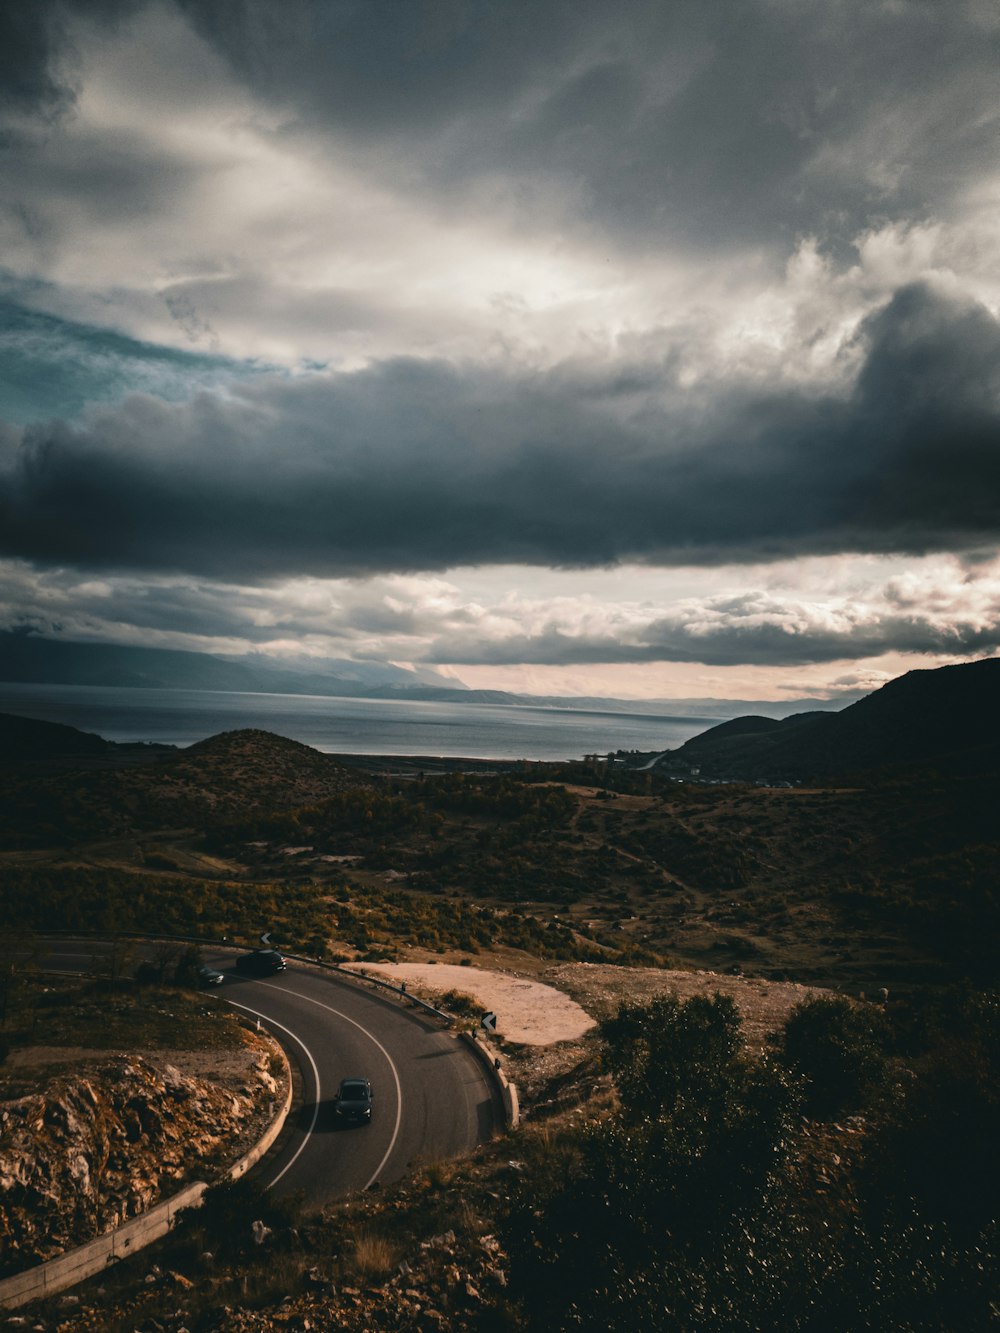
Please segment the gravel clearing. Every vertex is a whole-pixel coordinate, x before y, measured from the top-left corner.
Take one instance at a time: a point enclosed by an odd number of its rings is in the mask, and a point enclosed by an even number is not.
[[[497,1033],[508,1042],[524,1045],[543,1046],[565,1041],[577,1040],[596,1025],[583,1007],[561,990],[549,985],[503,972],[443,963],[429,964],[404,963],[400,964],[366,964],[356,969],[410,985],[420,994],[429,991],[443,993],[453,989],[472,996],[482,1004],[484,1011],[494,1011],[497,1016]]]

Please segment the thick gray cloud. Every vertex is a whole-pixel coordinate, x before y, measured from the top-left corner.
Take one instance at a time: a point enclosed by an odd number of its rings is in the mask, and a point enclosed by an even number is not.
[[[615,6],[600,0],[512,0],[500,5],[486,1],[306,0],[279,8],[264,0],[236,0],[210,5],[182,0],[189,17],[255,91],[320,129],[333,129],[382,161],[386,170],[439,191],[480,188],[513,213],[568,205],[577,224],[660,247],[666,237],[695,246],[734,240],[781,247],[806,230],[847,242],[874,219],[944,212],[967,179],[993,162],[1000,83],[1000,24],[988,5],[972,0],[803,4],[798,0],[635,0]]]
[[[53,117],[65,112],[72,104],[74,96],[73,44],[68,30],[71,20],[82,17],[109,27],[136,10],[142,0],[10,0],[0,7],[0,113],[29,114]]]
[[[600,0],[406,0],[300,0],[280,6],[269,0],[174,0],[177,9],[262,104],[270,104],[289,124],[329,136],[395,186],[431,192],[446,209],[459,200],[495,208],[534,228],[546,213],[606,244],[774,247],[783,256],[796,236],[811,232],[845,245],[874,222],[948,215],[969,179],[991,169],[1000,91],[1000,19],[983,0],[908,0],[903,5],[854,0],[820,6],[793,0],[634,0],[611,6]],[[73,105],[73,37],[81,21],[111,25],[150,5],[129,0],[13,0],[0,14],[0,84],[8,108],[50,116]]]
[[[714,615],[674,616],[651,623],[629,639],[619,634],[591,638],[570,634],[554,626],[535,636],[513,636],[496,642],[452,635],[436,644],[425,659],[430,662],[496,666],[527,663],[557,665],[664,662],[701,663],[710,666],[754,665],[787,667],[896,653],[964,655],[989,654],[1000,648],[1000,606],[996,607],[992,624],[964,621],[959,614],[947,626],[919,613],[904,616],[881,614],[847,620],[839,626],[826,625],[819,616],[804,621],[801,612],[774,606],[768,615],[742,614],[739,607],[712,608]]]
[[[8,556],[3,622],[94,637],[158,636],[191,646],[346,653],[489,664],[624,663],[650,685],[649,663],[794,664],[887,653],[961,654],[993,649],[1000,612],[992,593],[926,575],[941,553],[988,557],[1000,537],[1000,339],[994,156],[1000,96],[1000,17],[988,0],[835,0],[669,0],[404,0],[18,0],[0,8],[0,233],[14,306],[0,310],[0,354],[11,384],[0,410],[0,556]],[[861,606],[877,565],[886,579],[923,554],[896,588]]]
[[[278,380],[174,406],[139,395],[82,423],[32,426],[8,449],[0,480],[0,553],[47,562],[74,562],[89,567],[176,570],[246,579],[299,573],[352,574],[501,562],[593,567],[627,560],[694,564],[843,551],[922,552],[991,546],[1000,536],[1000,325],[984,308],[911,286],[867,322],[862,334],[868,348],[855,388],[841,397],[726,389],[691,400],[658,365],[608,372],[571,365],[534,376],[398,360],[359,373]]]

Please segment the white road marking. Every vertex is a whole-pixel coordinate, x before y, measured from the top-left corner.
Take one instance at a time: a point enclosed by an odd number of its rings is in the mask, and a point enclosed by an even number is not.
[[[310,996],[289,990],[285,987],[278,987],[283,991],[314,1004],[341,1018],[355,1027],[373,1042],[376,1047],[382,1052],[390,1068],[395,1083],[397,1096],[397,1109],[395,1125],[387,1150],[375,1171],[363,1188],[368,1189],[378,1178],[393,1150],[400,1130],[402,1114],[402,1098],[400,1081],[397,1069],[389,1053],[379,1040],[366,1028],[348,1015]]]
[[[312,1053],[300,1037],[281,1023],[262,1012],[229,999],[228,1003],[249,1013],[282,1030],[300,1045],[311,1065],[316,1086],[316,1094],[312,1119],[296,1152],[279,1173],[265,1188],[269,1189],[278,1183],[296,1161],[306,1146],[317,1122],[321,1097],[321,1086],[318,1068]]]
[[[390,1068],[396,1088],[397,1108],[395,1123],[387,1150],[375,1171],[363,1188],[367,1189],[377,1180],[393,1151],[400,1131],[402,1116],[402,1092],[397,1067],[385,1047],[369,1030],[348,1015],[310,996],[281,987],[274,987],[291,995],[317,1005],[354,1026],[380,1050]],[[316,1087],[316,1095],[312,1118],[301,1143],[293,1156],[279,1173],[265,1188],[269,1189],[276,1185],[294,1164],[305,1148],[314,1130],[318,1119],[321,1096],[321,1082],[318,1067],[310,1050],[297,1034],[270,1016],[249,1006],[227,999],[227,1003],[265,1021],[284,1032],[301,1047],[312,1069]],[[94,957],[93,953],[87,954],[63,953],[62,957]]]

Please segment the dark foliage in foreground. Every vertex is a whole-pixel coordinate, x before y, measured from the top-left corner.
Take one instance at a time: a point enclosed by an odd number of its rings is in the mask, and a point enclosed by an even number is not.
[[[782,1053],[783,1060],[792,1072],[804,1081],[806,1108],[811,1115],[830,1116],[857,1111],[885,1084],[888,1074],[886,1048],[888,1036],[885,1016],[873,1006],[859,1006],[841,997],[811,999],[798,1006],[786,1025]]]
[[[818,1128],[834,1137],[841,1127],[802,1120],[800,1101],[817,1087],[769,1061],[750,1063],[739,1053],[739,1021],[729,1001],[720,997],[624,1009],[602,1029],[621,1101],[621,1112],[539,1154],[521,1198],[511,1210],[505,1233],[512,1260],[511,1293],[525,1330],[704,1330],[984,1329],[992,1324],[998,1276],[996,1155],[987,1128],[995,1128],[1000,1057],[995,996],[969,1005],[964,1016],[967,1064],[944,1059],[941,1045],[905,1071],[887,1110],[870,1106],[865,1162],[841,1190],[824,1195],[802,1187],[805,1147]],[[808,1010],[792,1019],[800,1065],[826,1068],[830,1015],[819,1024]],[[864,1049],[878,1039],[874,1028],[851,1038]],[[940,1186],[959,1181],[958,1193]]]

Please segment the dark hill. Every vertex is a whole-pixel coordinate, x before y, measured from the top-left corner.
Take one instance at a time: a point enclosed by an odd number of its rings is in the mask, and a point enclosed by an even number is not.
[[[13,763],[38,760],[103,757],[113,751],[114,745],[95,734],[83,732],[67,725],[7,714],[0,714],[0,763]]]
[[[20,737],[21,758],[0,766],[0,846],[66,845],[143,830],[185,827],[205,828],[219,822],[316,803],[349,789],[372,785],[367,778],[308,746],[264,731],[244,730],[220,734],[183,750],[165,750],[160,747],[119,746],[68,728],[14,717],[6,720],[10,735]],[[41,753],[46,744],[62,746],[57,756]],[[36,763],[45,757],[59,762]]]
[[[185,759],[208,763],[225,762],[248,758],[256,760],[277,759],[283,760],[293,758],[309,766],[321,768],[328,767],[329,761],[323,753],[301,742],[258,728],[246,728],[214,734],[185,748],[183,754]]]
[[[722,723],[713,730],[719,735],[754,734],[769,732],[780,725],[780,720],[767,717],[754,715],[732,719]]]
[[[933,765],[964,771],[1000,766],[1000,659],[987,659],[969,664],[909,672],[838,713],[805,712],[774,723],[762,718],[739,718],[693,738],[663,762],[663,769],[682,773],[699,766],[702,777],[799,780],[845,774],[894,765]]]
[[[223,794],[238,795],[249,805],[285,808],[316,801],[352,786],[368,785],[364,779],[335,759],[299,742],[259,729],[244,729],[218,734],[182,750],[170,761],[168,771],[173,780],[213,793],[217,798]]]

